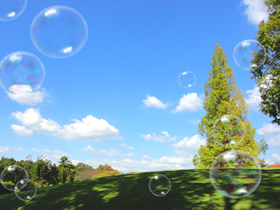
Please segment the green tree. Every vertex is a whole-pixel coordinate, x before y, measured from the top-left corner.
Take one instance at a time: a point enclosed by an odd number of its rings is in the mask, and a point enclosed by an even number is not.
[[[269,14],[269,19],[265,24],[262,20],[259,25],[259,29],[257,33],[256,40],[262,44],[266,51],[266,55],[263,50],[261,53],[266,56],[265,62],[261,65],[257,65],[261,67],[251,69],[249,73],[253,73],[251,79],[255,79],[258,85],[261,95],[262,100],[260,104],[260,111],[269,116],[273,118],[272,124],[273,123],[280,125],[280,61],[279,63],[280,57],[280,0],[265,0],[264,2],[268,8],[267,10]],[[263,58],[260,56],[255,55],[252,62],[258,64],[262,64]]]
[[[197,155],[194,155],[193,162],[198,168],[209,168],[216,157],[223,152],[228,150],[235,149],[245,151],[252,155],[253,157],[257,158],[261,152],[265,154],[268,147],[263,138],[258,144],[254,139],[255,134],[255,130],[252,126],[251,122],[247,118],[249,110],[248,105],[247,105],[242,93],[237,87],[235,83],[235,78],[231,67],[227,65],[227,57],[218,43],[216,43],[214,53],[212,57],[213,60],[210,65],[212,66],[212,71],[210,71],[208,80],[205,84],[204,88],[205,92],[204,103],[204,110],[206,111],[206,115],[201,118],[201,122],[199,125],[199,132],[201,136],[207,135],[206,145],[201,145]],[[238,145],[234,146],[228,144],[224,147],[217,143],[212,134],[214,122],[224,115],[232,115],[237,117],[243,121],[246,129],[245,137]]]

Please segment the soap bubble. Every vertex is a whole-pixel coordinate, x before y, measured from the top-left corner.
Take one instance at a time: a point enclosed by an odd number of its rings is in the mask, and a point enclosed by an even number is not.
[[[54,58],[65,58],[71,56],[75,54],[82,49],[87,40],[88,34],[88,27],[86,22],[82,15],[77,11],[71,7],[58,5],[56,6],[52,6],[44,9],[36,15],[32,22],[30,30],[31,39],[35,47],[42,53],[47,56]]]
[[[2,184],[7,190],[14,191],[15,187],[15,186],[19,180],[24,179],[28,179],[28,175],[25,169],[20,166],[16,165],[12,165],[7,167],[2,171],[1,176],[1,182]],[[24,185],[22,185],[18,187],[24,187]],[[17,188],[20,190],[21,190],[21,188]]]
[[[244,151],[236,150],[230,150],[220,154],[213,162],[210,168],[210,179],[213,186],[218,192],[227,197],[232,198],[241,198],[246,196],[252,193],[256,190],[259,185],[261,181],[261,169],[258,161],[254,158],[248,153]]]
[[[238,117],[230,115],[225,115],[216,120],[213,127],[213,136],[216,141],[222,146],[225,146],[230,145],[234,146],[238,144],[244,139],[246,130],[244,124]]]
[[[0,21],[9,21],[13,20],[17,18],[23,13],[25,9],[27,4],[27,0],[0,0]]]
[[[6,56],[0,63],[0,84],[3,89],[7,92],[13,94],[18,94],[27,93],[38,90],[42,85],[44,81],[45,77],[45,69],[40,59],[34,55],[30,53],[26,52],[15,52]]]
[[[185,88],[193,87],[195,85],[196,81],[196,76],[191,72],[186,71],[186,72],[181,73],[178,78],[178,81],[180,85],[181,86]]]
[[[233,57],[236,64],[241,68],[245,70],[257,69],[259,67],[265,62],[266,58],[266,52],[265,48],[261,45],[261,43],[255,40],[245,40],[241,42],[235,47],[235,48],[233,52]],[[254,56],[258,59],[255,63],[252,63]]]
[[[159,174],[150,179],[149,184],[149,189],[152,194],[158,197],[162,197],[164,196],[170,191],[171,187],[171,183],[169,179],[165,175]]]
[[[29,179],[22,179],[18,181],[15,187],[15,193],[18,198],[23,201],[32,200],[35,196],[37,192],[37,188],[33,181],[32,181]]]

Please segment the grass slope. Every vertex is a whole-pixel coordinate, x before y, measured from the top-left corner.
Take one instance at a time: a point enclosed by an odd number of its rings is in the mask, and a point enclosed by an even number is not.
[[[225,197],[215,190],[212,185],[209,176],[209,169],[196,169],[192,170],[185,170],[165,171],[147,172],[114,176],[70,183],[52,187],[38,189],[37,194],[31,201],[24,202],[19,200],[13,193],[0,196],[0,209],[7,210],[45,210],[65,209],[98,210],[173,210],[190,209],[194,210],[205,209],[213,210],[220,209],[261,209],[272,210],[280,209],[280,169],[262,169],[262,181],[259,186],[252,194],[240,199],[233,199]],[[165,197],[157,197],[151,194],[148,187],[149,180],[156,174],[164,174],[171,180],[171,190]]]

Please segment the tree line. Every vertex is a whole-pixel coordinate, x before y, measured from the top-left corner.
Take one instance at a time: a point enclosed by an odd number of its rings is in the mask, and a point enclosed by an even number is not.
[[[32,156],[30,155],[23,160],[17,161],[13,158],[6,158],[3,156],[0,161],[0,173],[7,167],[13,165],[17,165],[23,167],[27,172],[30,180],[34,182],[37,188],[48,187],[57,185],[67,183],[101,177],[118,175],[125,174],[113,169],[109,164],[101,165],[94,169],[93,167],[86,164],[79,162],[75,167],[72,163],[66,156],[61,157],[58,165],[54,164],[49,160],[42,155],[37,157],[36,163],[32,161]],[[12,192],[5,189],[1,183],[0,190],[0,195]],[[134,172],[130,172],[126,174],[132,173],[136,173]]]

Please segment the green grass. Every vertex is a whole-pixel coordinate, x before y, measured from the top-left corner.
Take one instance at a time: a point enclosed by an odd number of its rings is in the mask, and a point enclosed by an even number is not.
[[[215,190],[210,182],[209,173],[209,169],[194,169],[192,170],[184,170],[164,171],[148,172],[133,174],[127,174],[76,182],[45,188],[38,189],[37,194],[31,201],[24,202],[19,200],[13,193],[0,196],[0,209],[7,210],[27,210],[31,209],[40,210],[70,209],[93,210],[172,210],[190,209],[194,210],[239,209],[248,209],[253,210],[262,209],[269,210],[280,209],[280,169],[262,169],[262,181],[259,186],[252,194],[240,199],[233,199],[225,197]],[[164,174],[171,180],[171,190],[165,197],[157,197],[151,194],[148,187],[149,180],[156,174]]]

